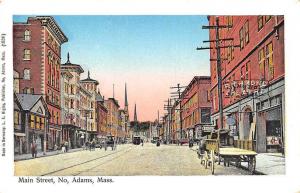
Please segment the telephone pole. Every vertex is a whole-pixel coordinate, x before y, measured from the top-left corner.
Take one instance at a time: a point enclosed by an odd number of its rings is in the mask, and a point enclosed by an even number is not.
[[[181,141],[183,137],[182,128],[183,130],[182,115],[182,106],[181,102],[182,98],[182,93],[181,89],[185,89],[187,87],[185,86],[180,86],[179,82],[177,85],[178,86],[172,87],[169,88],[171,89],[177,89],[176,92],[171,92],[171,94],[176,94],[170,97],[173,97],[173,99],[178,100],[179,104],[179,108],[180,122],[180,139]]]
[[[197,50],[216,49],[217,53],[217,58],[215,59],[210,59],[210,61],[217,61],[217,66],[218,84],[217,82],[218,88],[218,94],[219,114],[220,124],[220,128],[218,128],[218,140],[220,137],[220,129],[223,129],[223,105],[222,86],[221,67],[221,63],[223,60],[227,60],[227,58],[223,58],[222,60],[220,50],[222,48],[236,47],[240,47],[239,45],[237,46],[234,45],[220,46],[220,42],[234,41],[232,40],[234,39],[230,38],[220,39],[219,30],[221,29],[233,27],[230,25],[220,25],[219,23],[219,19],[216,15],[216,25],[202,26],[202,29],[214,29],[216,33],[215,40],[202,41],[204,42],[202,43],[215,43],[215,47],[209,46],[211,47],[203,47],[197,48]]]

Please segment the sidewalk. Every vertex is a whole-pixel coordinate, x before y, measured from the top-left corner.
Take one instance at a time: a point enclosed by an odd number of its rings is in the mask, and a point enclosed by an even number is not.
[[[270,175],[284,175],[285,173],[285,157],[280,153],[258,153],[256,157],[256,170],[255,170],[257,174]],[[247,162],[246,164],[245,162],[241,164],[244,169],[247,169],[248,167]],[[195,145],[190,149],[196,152],[198,148],[197,145]],[[235,166],[231,166],[229,167],[233,167]]]
[[[55,150],[57,151],[52,151],[46,152],[46,155],[43,154],[43,152],[38,152],[37,154],[37,158],[42,157],[57,155],[59,154],[63,154],[61,150]],[[33,159],[31,154],[22,154],[20,155],[14,155],[14,161],[18,161],[23,160]],[[67,153],[69,153],[83,150],[83,148],[78,148],[74,149],[69,149],[68,152],[64,152]]]
[[[256,156],[256,171],[259,173],[267,175],[284,175],[285,173],[285,157],[280,153],[261,153]],[[242,163],[242,166],[247,167],[247,163]]]

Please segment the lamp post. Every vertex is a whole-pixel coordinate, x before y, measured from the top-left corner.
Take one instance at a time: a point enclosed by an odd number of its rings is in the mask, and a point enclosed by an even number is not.
[[[85,132],[84,141],[86,144],[87,140],[87,129],[88,125],[87,120],[88,114],[92,111],[87,109],[81,109],[83,110],[79,110],[82,111],[85,115],[85,117],[86,121],[85,119],[86,125]]]

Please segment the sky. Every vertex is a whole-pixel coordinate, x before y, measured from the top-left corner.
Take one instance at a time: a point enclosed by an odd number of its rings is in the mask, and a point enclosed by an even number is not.
[[[61,16],[55,15],[54,18],[64,33],[68,37],[68,41],[62,45],[61,59],[61,63],[65,63],[67,59],[67,53],[70,52],[70,62],[81,65],[85,71],[81,76],[82,79],[86,78],[89,69],[91,78],[98,80],[100,92],[105,98],[112,97],[113,93],[113,83],[114,87],[115,98],[119,101],[121,108],[124,108],[124,98],[125,82],[127,86],[130,119],[133,120],[134,103],[137,107],[138,121],[154,121],[157,117],[158,109],[161,116],[164,113],[163,106],[166,100],[170,98],[171,86],[175,86],[178,82],[182,85],[188,85],[194,76],[203,75],[210,75],[209,64],[209,51],[197,51],[196,47],[205,46],[201,41],[208,40],[208,30],[202,30],[202,25],[208,25],[207,16],[197,16],[193,15],[183,16],[154,16],[148,15],[143,16],[139,15],[116,16],[69,16],[65,15]],[[13,18],[14,22],[25,22],[28,16],[15,16]]]

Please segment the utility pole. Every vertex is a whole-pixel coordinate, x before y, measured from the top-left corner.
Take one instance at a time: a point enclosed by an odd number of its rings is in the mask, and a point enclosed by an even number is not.
[[[181,141],[183,137],[182,128],[183,130],[182,111],[182,103],[181,105],[182,97],[182,93],[181,89],[183,89],[187,87],[185,86],[180,86],[179,82],[177,85],[178,86],[172,87],[169,88],[173,89],[177,89],[177,91],[175,92],[171,92],[171,94],[176,94],[170,97],[172,97],[176,100],[177,99],[179,103],[179,109],[180,113],[179,111],[180,117],[180,139]]]
[[[219,140],[220,136],[220,129],[223,129],[223,105],[222,86],[221,66],[221,64],[222,60],[227,60],[227,58],[222,59],[221,57],[220,49],[223,48],[236,47],[240,47],[239,45],[237,46],[234,45],[220,46],[220,42],[233,41],[233,38],[230,38],[220,39],[219,34],[219,30],[221,29],[233,27],[230,25],[219,25],[219,19],[216,15],[216,25],[202,26],[202,29],[214,29],[216,33],[215,40],[202,41],[204,42],[202,43],[215,43],[215,47],[209,46],[211,47],[203,47],[197,48],[197,50],[216,49],[217,53],[217,58],[215,59],[210,59],[210,61],[217,61],[217,66],[218,84],[217,82],[218,88],[218,96],[219,102],[218,100],[219,110],[220,128],[218,128],[218,135],[217,139]]]

